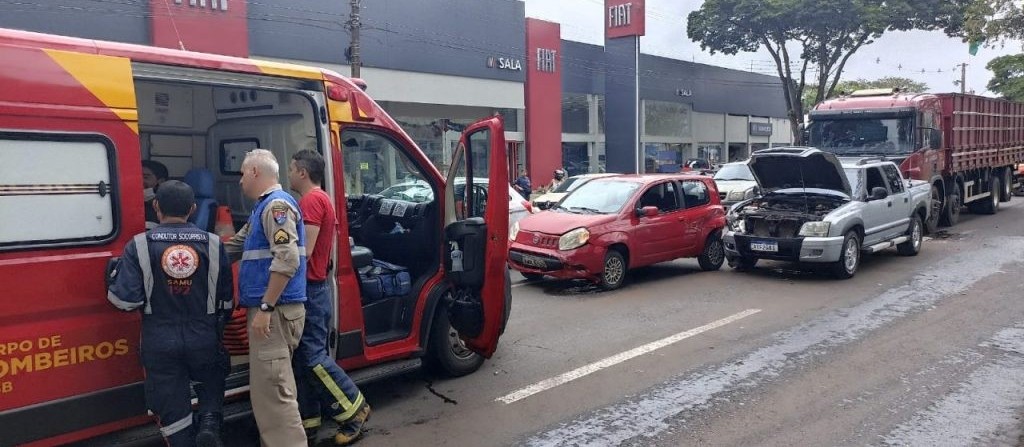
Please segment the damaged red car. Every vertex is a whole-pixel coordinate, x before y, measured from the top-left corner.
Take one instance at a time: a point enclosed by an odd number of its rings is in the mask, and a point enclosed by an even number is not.
[[[624,284],[631,269],[680,258],[696,257],[702,270],[718,270],[724,261],[724,250],[721,237],[725,222],[725,215],[714,181],[709,177],[679,174],[659,174],[655,175],[630,175],[595,179],[577,189],[551,210],[526,217],[510,230],[509,264],[528,279],[536,279],[546,275],[566,279],[587,279],[608,290],[619,288]]]

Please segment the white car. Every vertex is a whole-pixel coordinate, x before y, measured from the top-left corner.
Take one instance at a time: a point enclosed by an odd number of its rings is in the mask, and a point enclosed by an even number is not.
[[[548,192],[533,199],[533,206],[541,210],[545,210],[552,207],[559,202],[572,191],[593,179],[617,175],[613,173],[599,173],[595,174],[585,174],[568,177],[563,183],[553,190]]]
[[[758,185],[753,176],[746,161],[742,162],[734,162],[723,165],[715,174],[713,178],[718,188],[721,203],[727,209],[739,202],[756,197],[759,193]]]
[[[392,185],[378,193],[385,198],[401,200],[418,203],[428,202],[434,199],[433,191],[427,183],[420,180],[413,180]],[[509,230],[517,222],[533,212],[533,206],[518,193],[512,186],[508,184],[509,210]],[[488,178],[474,178],[473,182],[476,187],[488,191]],[[459,194],[459,189],[466,183],[464,178],[455,178],[456,194]]]

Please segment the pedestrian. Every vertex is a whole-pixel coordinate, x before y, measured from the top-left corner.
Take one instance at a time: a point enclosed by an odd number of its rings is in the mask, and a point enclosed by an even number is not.
[[[142,310],[141,359],[145,374],[144,385],[147,408],[155,415],[162,435],[170,446],[219,447],[225,384],[229,368],[229,358],[222,344],[223,329],[232,308],[233,287],[230,264],[219,238],[186,221],[195,208],[194,193],[188,185],[179,181],[167,181],[157,190],[153,204],[160,224],[150,231],[137,235],[127,244],[109,280],[107,298],[114,306],[125,311]],[[198,401],[198,430],[193,427],[190,382],[195,382]]]
[[[142,172],[145,220],[147,225],[147,229],[151,229],[157,225],[158,219],[156,212],[152,205],[157,190],[160,184],[168,180],[169,172],[167,167],[162,163],[152,160],[142,160]]]
[[[321,187],[324,176],[324,160],[317,151],[303,150],[293,154],[289,169],[289,186],[300,194],[299,206],[309,243],[306,247],[307,258],[306,317],[301,339],[293,361],[298,391],[299,409],[308,438],[315,439],[323,415],[339,423],[334,438],[334,445],[350,445],[362,435],[363,427],[371,411],[359,389],[328,352],[329,325],[335,318],[328,285],[328,267],[337,226],[336,214],[330,197]]]
[[[242,164],[240,184],[244,195],[256,201],[249,220],[225,245],[232,259],[242,258],[239,274],[239,305],[247,309],[249,333],[250,399],[263,447],[305,447],[307,443],[298,409],[295,380],[291,366],[293,354],[303,331],[306,295],[305,233],[297,203],[279,184],[279,164],[271,151],[264,149],[254,149],[246,154]]]
[[[546,187],[545,192],[551,192],[558,188],[565,181],[566,173],[565,169],[555,169],[553,172],[553,178]]]
[[[522,194],[525,199],[530,200],[530,196],[532,192],[530,179],[525,168],[520,170],[520,176],[515,179],[513,186],[516,191]]]

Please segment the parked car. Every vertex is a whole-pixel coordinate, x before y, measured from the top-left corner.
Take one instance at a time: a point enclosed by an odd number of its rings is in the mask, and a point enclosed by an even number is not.
[[[930,189],[928,182],[905,180],[895,164],[880,157],[861,159],[839,159],[833,154],[810,148],[774,148],[755,152],[748,164],[764,196],[736,204],[728,214],[729,227],[724,236],[725,252],[730,264],[739,269],[753,268],[760,258],[827,265],[836,278],[850,278],[856,273],[863,253],[872,253],[895,246],[901,255],[914,256],[922,246],[923,225],[928,218]]]
[[[559,278],[588,279],[609,290],[623,286],[630,269],[679,258],[696,257],[702,270],[718,270],[724,261],[721,233],[725,225],[725,215],[713,180],[709,177],[680,174],[655,174],[615,176],[594,179],[582,185],[549,211],[528,216],[512,227],[509,257],[510,265],[530,280],[547,274]]]
[[[742,162],[734,162],[725,164],[714,175],[714,179],[719,191],[719,196],[722,203],[727,209],[733,205],[742,201],[754,198],[759,194],[758,186],[748,166],[746,160]]]
[[[560,185],[556,188],[541,195],[533,200],[533,206],[539,210],[545,210],[555,205],[563,198],[575,189],[593,179],[618,175],[611,173],[601,173],[599,174],[586,174],[573,176],[568,178]]]
[[[434,194],[429,184],[420,180],[413,180],[395,184],[383,190],[379,194],[385,198],[408,201],[415,203],[424,203],[433,200]],[[509,205],[509,227],[534,211],[533,205],[531,204],[509,185],[508,189]],[[483,193],[475,197],[487,198],[488,194],[488,178],[473,178],[475,187]],[[455,178],[455,197],[462,197],[465,183],[465,178]],[[482,204],[474,209],[484,209]]]

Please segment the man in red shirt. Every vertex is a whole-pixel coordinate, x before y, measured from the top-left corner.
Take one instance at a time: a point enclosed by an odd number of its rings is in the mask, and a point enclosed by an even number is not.
[[[299,407],[307,437],[315,438],[321,423],[321,413],[335,420],[339,425],[334,437],[334,445],[347,445],[356,441],[362,434],[364,424],[370,413],[370,408],[359,390],[350,378],[328,353],[329,325],[333,319],[334,306],[331,300],[328,279],[328,263],[331,256],[337,225],[336,213],[329,195],[321,189],[325,168],[324,160],[319,153],[311,150],[302,150],[292,156],[288,173],[291,188],[300,194],[299,205],[305,227],[307,246],[307,293],[305,326],[293,360],[294,375],[297,383]]]

